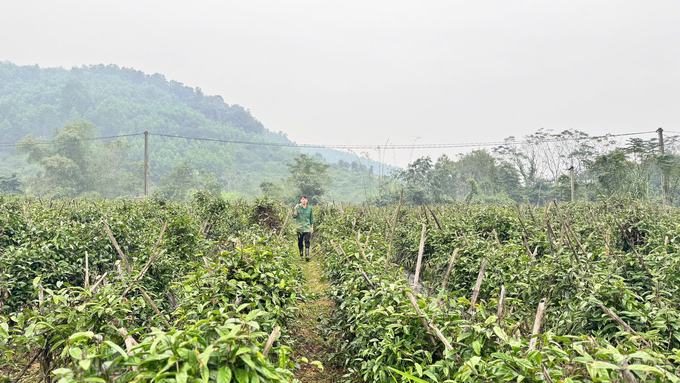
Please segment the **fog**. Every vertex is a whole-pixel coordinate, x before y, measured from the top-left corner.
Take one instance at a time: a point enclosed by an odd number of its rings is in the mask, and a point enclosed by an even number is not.
[[[104,63],[128,67],[165,76],[247,108],[271,131],[282,131],[299,143],[329,144],[442,143],[498,141],[510,135],[521,136],[542,128],[558,130],[573,128],[592,134],[650,131],[660,127],[678,131],[679,69],[680,3],[673,1],[639,2],[620,1],[514,2],[297,1],[293,2],[269,1],[230,2],[216,1],[71,1],[4,2],[0,7],[0,59],[18,64],[67,67]],[[388,152],[384,161],[401,166],[419,155],[455,154],[457,149]],[[375,160],[378,152],[368,152]]]

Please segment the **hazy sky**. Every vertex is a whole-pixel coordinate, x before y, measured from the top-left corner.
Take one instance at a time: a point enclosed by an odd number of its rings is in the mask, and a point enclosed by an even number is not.
[[[654,130],[659,126],[680,132],[678,108],[680,104],[680,2],[676,1],[397,1],[128,1],[9,1],[0,2],[0,59],[22,65],[35,63],[43,67],[111,63],[165,76],[248,108],[269,130],[286,132],[297,143],[346,144],[413,144],[498,141],[509,135],[521,136],[543,128],[558,130],[573,128],[596,134]],[[457,152],[417,150],[412,156],[450,154]],[[411,153],[407,151],[396,155],[397,165],[405,165]],[[388,151],[385,160],[393,165],[396,156]]]

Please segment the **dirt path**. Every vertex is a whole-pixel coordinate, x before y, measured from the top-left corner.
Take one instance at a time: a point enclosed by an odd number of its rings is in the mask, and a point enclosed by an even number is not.
[[[324,367],[322,371],[314,365],[300,362],[300,369],[295,371],[296,376],[302,383],[335,382],[340,381],[345,372],[328,362],[328,357],[335,352],[332,342],[332,335],[326,334],[321,330],[324,323],[330,317],[334,304],[324,293],[329,284],[322,280],[322,270],[317,256],[313,256],[309,262],[299,261],[306,279],[309,297],[299,305],[299,317],[296,324],[292,329],[291,334],[294,341],[295,358],[305,357],[310,361],[321,361]],[[317,254],[317,250],[312,252]]]

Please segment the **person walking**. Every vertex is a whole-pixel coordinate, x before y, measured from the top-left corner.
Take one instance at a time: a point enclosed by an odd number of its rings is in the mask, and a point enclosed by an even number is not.
[[[306,196],[302,196],[299,204],[295,206],[293,217],[296,221],[297,226],[298,246],[301,258],[303,258],[307,261],[309,261],[310,244],[311,236],[314,231],[314,224],[312,207],[308,205],[308,199]],[[302,253],[304,248],[304,254]]]

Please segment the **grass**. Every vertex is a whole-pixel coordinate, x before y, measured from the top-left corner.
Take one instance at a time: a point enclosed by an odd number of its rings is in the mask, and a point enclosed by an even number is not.
[[[306,363],[300,363],[300,368],[295,371],[296,378],[305,383],[330,382],[339,382],[345,371],[330,362],[330,357],[336,352],[333,343],[334,338],[333,334],[325,334],[323,330],[324,322],[330,318],[334,307],[334,302],[324,293],[329,284],[323,280],[321,265],[318,258],[324,256],[315,248],[309,261],[300,260],[299,262],[307,282],[308,297],[300,303],[298,310],[298,321],[293,327],[291,333],[294,342],[295,358],[306,358],[310,361],[321,361],[324,366],[323,371],[313,365]]]

